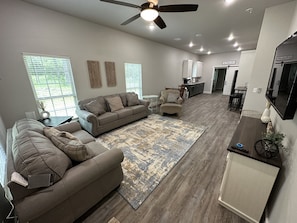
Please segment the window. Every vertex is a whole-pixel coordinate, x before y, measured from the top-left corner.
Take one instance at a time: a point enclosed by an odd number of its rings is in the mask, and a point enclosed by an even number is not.
[[[27,71],[37,103],[42,102],[44,103],[46,111],[50,112],[51,116],[76,116],[75,110],[77,102],[77,98],[74,84],[72,71],[71,66],[70,59],[68,58],[49,56],[44,56],[28,54],[23,54],[23,58],[26,66]]]
[[[142,68],[141,64],[137,64],[125,63],[125,72],[126,88],[126,92],[134,92],[138,94],[139,98],[142,98]]]

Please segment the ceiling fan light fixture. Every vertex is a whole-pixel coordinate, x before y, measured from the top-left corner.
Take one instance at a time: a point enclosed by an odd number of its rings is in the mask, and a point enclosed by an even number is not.
[[[147,8],[147,9],[142,10],[140,16],[141,14],[141,16],[144,20],[152,22],[153,21],[159,16],[159,12],[156,10],[151,8]]]

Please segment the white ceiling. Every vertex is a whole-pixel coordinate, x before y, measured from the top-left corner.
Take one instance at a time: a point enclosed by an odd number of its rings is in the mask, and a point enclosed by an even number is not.
[[[138,9],[108,3],[97,0],[24,0],[24,1],[50,9],[87,20],[145,38],[197,54],[206,54],[209,50],[213,53],[231,52],[237,50],[233,45],[236,40],[243,50],[255,49],[257,42],[264,14],[266,8],[276,5],[292,1],[293,0],[236,0],[231,4],[227,5],[223,0],[159,0],[159,6],[171,4],[199,4],[198,11],[194,12],[168,13],[161,13],[160,15],[168,26],[162,30],[157,27],[152,31],[148,28],[149,23],[140,18],[133,22],[125,26],[119,25],[129,18],[139,13]],[[144,4],[145,0],[120,0],[137,5]],[[229,42],[226,38],[233,32],[235,39]],[[194,46],[190,49],[189,44],[192,40]],[[201,46],[205,49],[202,53],[199,50]],[[245,11],[252,7],[252,13]],[[179,37],[181,40],[174,40]]]

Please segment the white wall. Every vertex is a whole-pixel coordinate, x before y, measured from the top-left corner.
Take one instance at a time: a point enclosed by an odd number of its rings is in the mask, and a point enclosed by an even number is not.
[[[255,50],[249,50],[247,51],[242,51],[240,57],[239,67],[237,80],[236,83],[236,87],[239,86],[248,86],[248,84],[250,80],[255,57]]]
[[[265,105],[265,94],[273,60],[275,49],[280,43],[297,30],[297,1],[292,1],[292,2],[266,9],[256,51],[255,60],[252,71],[251,80],[249,84],[249,88],[243,109],[250,111],[255,111],[259,113],[263,112]],[[286,136],[283,144],[288,148],[289,153],[282,151],[283,166],[279,174],[268,208],[268,223],[278,223],[282,222],[291,223],[296,222],[297,216],[296,208],[297,206],[297,150],[297,117],[296,113],[293,120],[288,120],[284,121],[278,116],[273,108],[271,108],[271,116],[273,124],[277,131],[283,132]],[[261,94],[255,94],[250,91],[255,87],[261,87],[263,90]]]
[[[0,111],[5,124],[9,128],[18,119],[25,117],[25,111],[33,111],[37,112],[37,108],[29,81],[22,58],[22,52],[52,55],[70,56],[78,98],[82,99],[94,96],[125,91],[124,62],[137,63],[142,63],[143,72],[143,94],[157,94],[166,87],[176,87],[183,82],[181,74],[182,66],[182,61],[186,59],[199,60],[198,56],[193,54],[170,47],[125,33],[53,11],[38,7],[22,1],[16,0],[1,0],[0,13],[0,101],[1,104]],[[90,86],[86,62],[88,60],[96,60],[100,61],[101,74],[103,87],[96,89],[91,89]],[[117,87],[107,87],[105,75],[104,61],[114,61],[116,65]]]
[[[288,4],[284,5],[286,6],[273,7],[266,10],[265,15],[263,19],[261,31],[259,36],[255,58],[255,62],[253,66],[251,78],[249,86],[243,108],[243,110],[252,110],[261,113],[263,112],[266,103],[265,94],[269,77],[271,70],[272,65],[276,46],[280,44],[284,40],[288,37],[288,32],[290,24],[292,20],[292,16],[294,12],[294,8]],[[262,89],[261,93],[253,93],[253,88],[260,88]],[[294,5],[295,1],[290,4]],[[273,14],[280,15],[282,16],[276,16]]]
[[[276,111],[272,109],[271,117],[275,126],[277,130],[284,133],[286,137],[284,144],[289,149],[289,153],[284,153],[283,156],[284,167],[280,175],[280,182],[277,188],[277,192],[274,197],[275,201],[273,206],[271,207],[269,219],[270,223],[285,222],[296,222],[297,216],[296,208],[297,206],[297,190],[296,192],[297,184],[297,117],[296,112],[293,120],[288,120],[284,121],[277,115]],[[292,22],[287,36],[288,36],[297,31],[297,1],[295,1],[295,12],[292,18]],[[292,7],[294,9],[293,4]]]
[[[200,56],[200,61],[204,62],[203,63],[203,74],[201,80],[205,82],[204,89],[204,93],[211,93],[212,77],[214,70],[215,67],[226,67],[226,65],[223,65],[223,62],[232,61],[236,61],[236,65],[235,63],[234,66],[238,66],[240,57],[240,52],[231,52],[233,53],[228,53],[214,54],[210,55]]]

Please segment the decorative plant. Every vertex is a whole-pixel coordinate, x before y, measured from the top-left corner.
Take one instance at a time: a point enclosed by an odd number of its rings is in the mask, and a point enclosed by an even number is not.
[[[39,101],[38,104],[40,108],[41,109],[43,110],[41,111],[45,111],[45,105],[43,101]]]
[[[279,149],[282,149],[286,151],[286,149],[283,145],[282,142],[285,136],[283,133],[276,132],[270,131],[269,131],[263,135],[263,139],[266,139],[271,141],[278,146]]]

